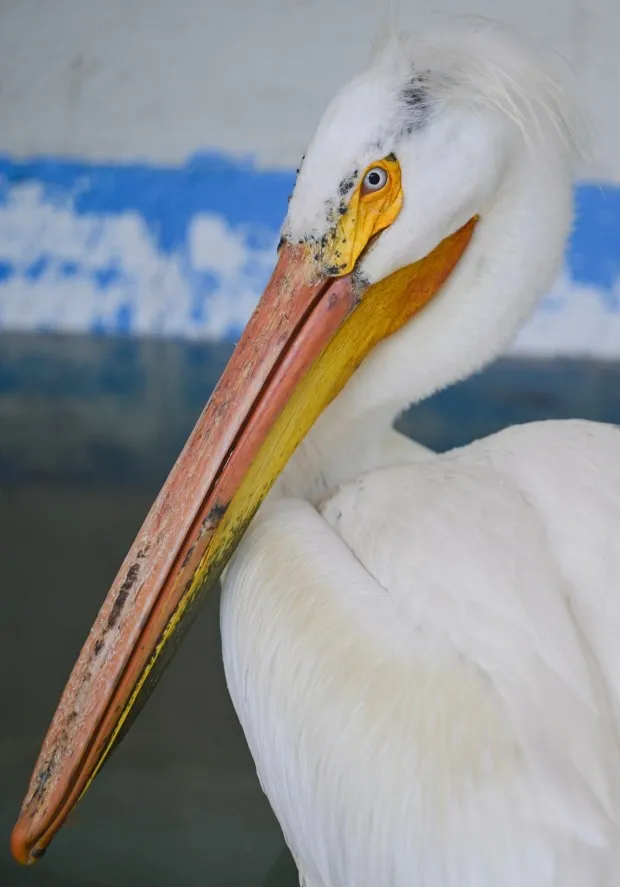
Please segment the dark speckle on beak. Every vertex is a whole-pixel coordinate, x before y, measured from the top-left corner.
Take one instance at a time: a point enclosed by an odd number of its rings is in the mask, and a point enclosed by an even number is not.
[[[340,274],[346,267],[344,263],[340,265],[330,265],[325,268],[325,273],[329,276],[336,276]]]
[[[130,592],[138,577],[140,566],[135,562],[128,570],[126,577],[120,588],[108,618],[108,628],[112,628],[117,623],[126,600]]]

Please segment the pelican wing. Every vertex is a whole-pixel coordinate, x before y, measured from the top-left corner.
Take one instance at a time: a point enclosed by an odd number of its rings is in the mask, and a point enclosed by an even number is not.
[[[615,429],[577,422],[533,425],[512,429],[459,451],[419,462],[375,470],[345,484],[318,511],[301,500],[285,499],[251,527],[225,577],[222,618],[225,662],[231,694],[257,765],[259,776],[301,869],[312,887],[377,884],[426,885],[501,884],[505,887],[614,886],[620,878],[618,701],[620,669],[615,667],[620,605],[614,581],[620,573],[620,553],[612,535],[620,520],[620,435]]]

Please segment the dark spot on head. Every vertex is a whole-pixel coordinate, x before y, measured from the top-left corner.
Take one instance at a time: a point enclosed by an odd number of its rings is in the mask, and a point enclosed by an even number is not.
[[[359,171],[356,168],[350,175],[346,177],[340,182],[339,187],[339,191],[340,195],[344,197],[346,195],[351,191],[354,186],[358,176]]]
[[[415,74],[404,86],[401,90],[400,97],[404,103],[408,112],[404,130],[409,133],[421,128],[426,124],[429,114],[429,107],[428,90],[423,78],[420,74]]]
[[[338,209],[338,213],[342,216],[346,214],[347,212],[347,206],[344,202],[339,205]]]
[[[139,565],[135,562],[129,569],[126,577],[121,585],[108,618],[107,627],[111,628],[117,623],[124,605],[128,596],[129,592],[133,586],[139,574]]]
[[[401,97],[410,110],[418,110],[425,104],[427,97],[426,90],[417,74],[401,89]]]

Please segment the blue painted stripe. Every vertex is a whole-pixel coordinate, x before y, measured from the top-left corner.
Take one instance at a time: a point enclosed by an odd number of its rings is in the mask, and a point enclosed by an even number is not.
[[[568,249],[568,265],[571,275],[576,282],[596,287],[604,291],[611,292],[620,279],[620,187],[588,184],[577,186],[575,196],[576,223]],[[614,309],[620,307],[614,299]]]
[[[267,279],[275,257],[275,245],[294,180],[293,170],[261,170],[248,159],[237,160],[211,152],[198,154],[183,165],[167,166],[144,163],[96,163],[52,157],[21,160],[0,154],[0,329],[74,331],[101,334],[146,334],[230,340],[236,338]],[[553,326],[539,327],[538,342],[549,336],[549,347],[573,342],[577,323],[594,351],[620,355],[620,188],[612,185],[582,184],[576,188],[576,224],[568,246],[564,279],[540,310],[547,316],[553,315]]]
[[[278,230],[283,220],[295,177],[293,171],[266,171],[257,169],[251,160],[234,160],[213,152],[196,154],[183,166],[159,166],[141,163],[107,164],[64,160],[60,158],[40,158],[23,161],[0,155],[0,200],[6,202],[11,190],[20,185],[35,184],[42,186],[47,201],[62,207],[71,197],[73,211],[78,215],[122,215],[134,212],[144,219],[159,249],[167,254],[185,246],[189,224],[195,216],[207,212],[222,216],[232,225],[258,226],[273,231]]]

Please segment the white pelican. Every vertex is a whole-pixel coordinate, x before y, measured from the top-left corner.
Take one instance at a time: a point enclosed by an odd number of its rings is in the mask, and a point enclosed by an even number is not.
[[[15,857],[27,863],[41,854],[139,708],[200,591],[212,586],[224,570],[222,629],[227,682],[265,790],[307,887],[613,887],[620,885],[620,436],[614,427],[574,420],[517,426],[443,456],[425,452],[390,429],[403,407],[480,368],[504,348],[556,275],[570,223],[575,125],[567,92],[542,64],[500,33],[485,28],[436,38],[391,41],[329,106],[304,159],[289,206],[275,272],[214,393],[126,558],[80,655],[45,740],[12,841]]]

